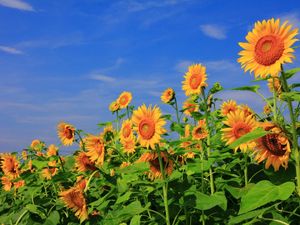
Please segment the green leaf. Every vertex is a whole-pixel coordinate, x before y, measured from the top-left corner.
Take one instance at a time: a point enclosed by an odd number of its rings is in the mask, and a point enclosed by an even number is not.
[[[46,217],[46,216],[42,211],[38,209],[37,205],[29,204],[24,207],[30,212],[34,214],[40,215],[39,216],[43,219],[47,218]]]
[[[256,184],[251,183],[247,185],[247,187],[240,188],[229,186],[231,185],[227,185],[226,184],[225,189],[229,191],[232,196],[236,199],[239,199],[240,198],[248,192],[251,187],[255,185]]]
[[[253,140],[261,137],[264,136],[269,133],[262,128],[258,128],[254,130],[253,131],[246,134],[239,138],[231,144],[228,146],[233,149],[234,149],[239,146],[239,145]]]
[[[239,214],[242,214],[248,212],[266,204],[277,200],[284,200],[288,199],[293,192],[295,188],[295,184],[292,182],[287,182],[278,186],[277,186],[266,180],[262,180],[253,186],[241,199],[241,205],[240,209]]]
[[[297,73],[300,72],[300,68],[293,68],[295,69],[291,69],[284,72],[285,78],[288,79],[292,77]]]
[[[246,91],[250,91],[256,93],[258,89],[259,91],[260,87],[259,85],[256,85],[252,86],[244,86],[236,88],[229,89],[232,90]]]
[[[181,124],[179,124],[175,122],[173,122],[170,127],[171,131],[174,131],[182,135],[184,134],[184,129]]]
[[[280,99],[281,99],[285,101],[289,99],[293,101],[300,101],[300,92],[284,92],[280,95]]]
[[[131,196],[132,192],[128,191],[130,192],[127,192],[123,195],[118,198],[116,202],[116,204],[122,203],[129,200],[130,196]]]
[[[55,225],[59,224],[60,216],[58,212],[56,211],[55,211],[51,212],[51,213],[44,223],[44,225]]]
[[[252,218],[257,217],[264,214],[264,212],[268,210],[268,208],[263,208],[265,209],[255,210],[250,212],[234,217],[230,219],[228,224],[230,225],[232,224],[236,224],[240,223],[245,220],[251,219]]]
[[[46,167],[48,167],[48,161],[33,160],[32,161],[32,165],[36,167],[38,170],[42,169]]]
[[[141,217],[140,215],[136,215],[132,217],[134,218],[131,219],[130,225],[140,225],[140,221]]]
[[[293,83],[295,84],[291,84],[290,87],[291,89],[295,88],[300,87],[300,83]]]

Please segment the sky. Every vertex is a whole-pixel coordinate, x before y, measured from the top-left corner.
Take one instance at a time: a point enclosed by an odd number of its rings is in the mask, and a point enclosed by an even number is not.
[[[44,0],[0,0],[0,148],[0,152],[20,151],[30,145],[32,139],[39,139],[49,144],[59,144],[56,132],[56,126],[61,121],[65,121],[89,133],[100,133],[96,124],[114,119],[108,109],[109,104],[118,97],[121,92],[130,91],[133,95],[132,104],[136,106],[143,104],[158,104],[165,113],[171,113],[171,108],[161,104],[160,97],[162,91],[169,87],[175,89],[180,106],[185,98],[180,86],[188,66],[194,63],[201,63],[207,67],[208,83],[211,87],[217,80],[227,89],[241,86],[258,84],[252,82],[254,74],[244,73],[237,62],[239,47],[238,42],[244,42],[247,32],[251,30],[255,21],[273,18],[288,20],[296,27],[300,28],[300,1],[258,0],[245,1],[197,0],[68,0],[62,1]],[[264,105],[255,94],[243,92],[224,91],[219,96],[225,100],[232,98],[241,104],[245,103],[259,111]],[[293,67],[300,65],[300,54],[298,49]],[[262,83],[262,93],[269,95],[268,91]]]

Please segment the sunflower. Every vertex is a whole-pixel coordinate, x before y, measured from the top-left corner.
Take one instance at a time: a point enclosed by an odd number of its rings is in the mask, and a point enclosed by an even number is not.
[[[88,214],[86,202],[84,195],[82,191],[82,190],[77,187],[73,187],[69,189],[61,192],[59,193],[60,197],[60,198],[69,209],[71,209],[80,220],[81,222],[87,219],[88,218]]]
[[[130,138],[132,136],[133,136],[132,124],[131,120],[127,119],[126,121],[125,119],[122,123],[122,125],[120,133],[120,137],[121,141],[125,139]]]
[[[256,140],[256,146],[254,150],[255,160],[259,163],[266,159],[265,168],[268,169],[272,165],[275,171],[278,171],[280,166],[282,166],[286,169],[288,167],[288,163],[290,152],[291,154],[290,144],[287,137],[281,128],[270,122],[265,122],[261,124],[264,130],[271,132],[270,133]]]
[[[231,112],[228,114],[226,120],[222,122],[229,127],[227,127],[222,129],[222,140],[226,141],[226,144],[229,145],[244,135],[252,131],[258,127],[258,123],[252,115],[245,116],[244,112],[240,110],[235,110],[237,111]],[[244,152],[248,149],[250,149],[254,147],[255,146],[254,142],[250,141],[242,144],[235,148],[235,153],[238,149],[238,148]]]
[[[193,94],[200,94],[201,92],[201,88],[207,86],[206,82],[205,82],[207,79],[206,71],[206,67],[201,65],[202,64],[195,64],[190,66],[184,77],[185,79],[182,83],[182,88],[186,95],[189,96]]]
[[[114,138],[116,132],[111,124],[107,125],[106,125],[103,130],[101,134],[100,135],[103,139],[105,141],[108,143],[110,143]]]
[[[87,150],[87,151],[86,155],[89,157],[90,161],[96,164],[97,165],[102,166],[104,162],[105,151],[105,147],[103,139],[99,136],[90,135],[86,137],[86,141],[85,146]]]
[[[168,88],[162,93],[161,98],[161,100],[162,102],[167,104],[171,102],[175,97],[175,93],[173,89],[172,88]]]
[[[199,111],[199,105],[196,103],[191,99],[187,99],[183,104],[183,106],[184,114],[188,116],[192,116],[192,113],[195,112]]]
[[[264,114],[268,116],[269,115],[270,115],[272,110],[271,109],[269,105],[267,104],[266,104],[263,109]]]
[[[143,105],[133,112],[132,121],[133,125],[135,126],[134,129],[137,132],[138,136],[137,140],[140,144],[143,147],[147,147],[147,148],[151,147],[153,149],[155,148],[155,144],[159,143],[161,139],[161,135],[165,133],[166,131],[163,127],[166,123],[166,121],[162,118],[161,117],[161,112],[159,108],[155,106],[152,108],[150,105],[148,108],[144,105]]]
[[[279,78],[278,77],[274,77],[269,79],[268,80],[268,85],[270,92],[274,92],[274,90],[276,94],[279,95],[281,94],[282,90],[282,86]]]
[[[47,150],[47,156],[49,157],[57,155],[58,149],[58,147],[53,144],[49,145],[49,146]]]
[[[58,135],[63,145],[64,145],[68,146],[73,144],[75,136],[75,128],[71,125],[64,122],[60,122],[57,127],[57,129]]]
[[[246,37],[247,43],[241,42],[239,44],[244,50],[240,51],[239,55],[241,56],[238,60],[245,72],[249,70],[254,73],[255,78],[261,77],[264,78],[268,75],[277,76],[281,69],[281,65],[284,63],[291,63],[293,58],[295,58],[293,54],[294,50],[291,46],[298,40],[294,38],[298,33],[298,29],[291,30],[291,25],[287,25],[287,21],[280,26],[280,19],[274,20],[272,17],[272,19],[260,21],[256,22],[252,31],[248,33]]]
[[[221,114],[222,116],[226,116],[231,112],[233,112],[237,110],[238,108],[236,101],[232,100],[230,100],[223,102],[223,104],[221,106]]]
[[[13,183],[15,188],[17,189],[22,187],[25,186],[25,180],[19,180]]]
[[[42,177],[48,180],[51,180],[54,175],[56,174],[58,170],[56,166],[56,161],[51,161],[49,162],[48,163],[48,168],[44,168],[42,171]]]
[[[120,109],[123,109],[127,107],[130,103],[132,99],[132,94],[129,92],[122,92],[118,98],[117,101],[118,105],[119,103]]]
[[[191,127],[190,124],[186,124],[185,127],[184,137],[186,137],[186,138],[190,136],[191,134],[190,129],[191,131]]]
[[[117,101],[113,101],[109,106],[109,110],[112,112],[118,111],[120,108],[120,106],[118,102]]]
[[[148,162],[150,166],[150,171],[147,171],[146,174],[147,174],[149,179],[153,180],[157,178],[162,178],[162,174],[160,168],[158,153],[153,152],[149,152],[147,153],[143,153],[139,159],[138,162]],[[173,170],[173,161],[169,159],[168,158],[166,153],[162,152],[160,152],[162,159],[164,170],[166,175],[171,175],[171,174]]]
[[[3,190],[8,191],[10,191],[13,185],[13,184],[10,178],[9,178],[5,176],[3,176],[2,178],[1,176],[1,181]]]
[[[23,150],[21,154],[23,160],[27,160],[28,159],[28,155],[27,150]]]
[[[124,152],[128,154],[136,152],[135,151],[135,145],[136,143],[135,138],[136,137],[132,136],[131,137],[121,140],[121,143],[123,147],[122,146],[123,152]]]
[[[41,151],[45,146],[45,144],[39,140],[37,139],[36,139],[32,141],[30,146],[33,150],[37,151]]]
[[[89,171],[87,170],[92,170],[92,171],[96,169],[95,165],[90,160],[86,153],[87,152],[80,152],[75,158],[75,166],[77,170],[77,171],[82,172]]]
[[[1,157],[1,168],[4,174],[8,177],[12,179],[19,177],[20,173],[19,164],[18,160],[17,160],[15,155],[7,154],[3,154]]]
[[[238,108],[244,112],[245,116],[253,115],[252,116],[254,115],[254,111],[247,105],[245,104],[241,104],[243,105],[239,105]]]
[[[192,132],[192,136],[194,140],[200,140],[204,139],[208,136],[208,132],[206,128],[206,124],[205,120],[199,120],[198,123],[198,125],[194,127],[193,131]]]

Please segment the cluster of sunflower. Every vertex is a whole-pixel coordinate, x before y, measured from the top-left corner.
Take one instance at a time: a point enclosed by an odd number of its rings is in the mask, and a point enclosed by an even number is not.
[[[24,211],[19,214],[16,220],[9,216],[1,218],[1,214],[10,210],[0,208],[0,218],[18,223],[26,217],[30,223],[40,218],[47,220],[46,213],[54,224],[66,223],[71,220],[89,224],[119,224],[130,221],[130,224],[192,224],[192,221],[224,224],[229,223],[233,224],[249,220],[256,222],[275,219],[282,222],[277,214],[284,211],[291,221],[299,221],[299,211],[300,179],[300,161],[298,147],[298,129],[299,105],[293,104],[300,97],[286,81],[298,71],[283,72],[283,64],[292,62],[294,49],[292,47],[296,41],[297,29],[293,29],[286,22],[281,25],[279,20],[271,19],[256,23],[253,29],[246,37],[247,42],[239,44],[243,48],[238,59],[245,71],[253,72],[256,79],[267,82],[273,97],[267,99],[262,96],[266,103],[263,116],[256,113],[247,105],[238,105],[235,100],[224,101],[218,110],[215,104],[220,100],[214,95],[223,89],[219,83],[215,83],[212,88],[208,89],[206,67],[201,64],[192,64],[184,76],[182,88],[187,98],[179,109],[174,89],[168,88],[161,94],[161,101],[174,109],[175,113],[163,115],[159,107],[142,105],[136,109],[131,105],[132,93],[125,91],[109,105],[109,110],[116,116],[116,120],[99,125],[104,129],[97,135],[85,133],[67,122],[60,122],[57,127],[57,133],[62,145],[69,146],[77,144],[78,150],[71,156],[60,156],[58,147],[52,144],[47,147],[41,140],[33,140],[29,148],[23,151],[20,158],[17,154],[7,153],[0,155],[0,170],[2,189],[8,193],[13,193],[12,198],[6,197],[13,206],[16,199],[24,199],[30,195]],[[249,182],[255,180],[258,186],[272,165],[274,171],[287,171],[290,163],[295,170],[296,192],[294,182],[288,182],[283,184],[290,187],[283,197],[278,196],[277,200],[286,200],[291,195],[296,197],[288,203],[269,205],[274,199],[262,201],[253,206],[253,194],[251,190],[257,194],[257,198],[263,197],[266,193],[257,193],[254,182],[250,186]],[[43,203],[44,210],[31,206],[39,203],[31,194],[32,190],[50,200],[37,199]],[[284,120],[284,110],[277,105],[286,105],[290,111],[291,123]],[[257,89],[248,86],[239,90],[248,90],[260,94]],[[296,206],[292,215],[287,212]],[[252,197],[247,203],[247,192]],[[67,211],[74,212],[75,220]],[[273,189],[280,186],[267,186]],[[28,211],[36,216],[30,217]],[[241,207],[239,213],[236,204]],[[238,215],[242,212],[251,214]],[[231,203],[232,209],[226,207]],[[170,123],[170,129],[165,128]],[[260,165],[265,160],[265,166]],[[259,208],[260,211],[250,211]],[[144,214],[145,219],[138,214]],[[244,167],[243,173],[239,172]],[[271,212],[273,217],[267,214]]]

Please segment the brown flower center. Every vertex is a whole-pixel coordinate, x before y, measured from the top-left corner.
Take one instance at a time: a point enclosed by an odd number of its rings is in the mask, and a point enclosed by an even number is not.
[[[68,139],[72,139],[73,137],[73,133],[72,129],[71,129],[67,127],[68,128],[65,128],[64,132],[64,136]]]
[[[82,195],[79,190],[77,190],[70,193],[70,198],[74,205],[80,209],[84,206],[84,200]]]
[[[250,132],[251,131],[251,127],[246,124],[242,122],[238,122],[240,123],[236,123],[233,127],[233,132],[235,137],[238,138],[239,138],[244,135]]]
[[[202,81],[201,76],[198,74],[192,74],[192,76],[190,78],[190,87],[193,89],[197,89],[201,83]]]
[[[128,101],[128,97],[125,95],[121,97],[120,102],[121,104],[125,105]]]
[[[269,152],[270,152],[274,155],[278,156],[282,156],[284,155],[286,151],[284,147],[286,146],[280,143],[279,136],[278,134],[267,134],[267,135],[262,137],[262,144],[263,144],[265,148],[267,148]]]
[[[255,46],[255,60],[260,64],[267,66],[274,64],[282,55],[284,51],[284,43],[279,37],[271,35],[266,35],[259,39]]]
[[[154,136],[155,132],[155,125],[154,121],[148,118],[144,118],[146,119],[143,119],[140,123],[138,128],[139,130],[140,135],[145,139],[148,140],[152,138]]]

